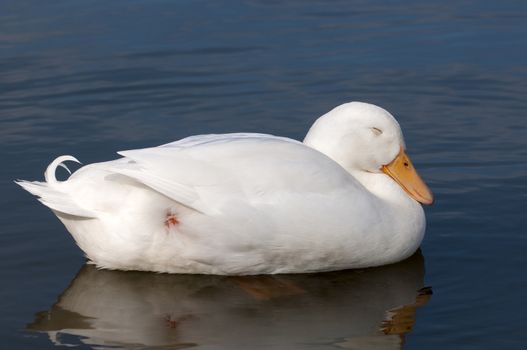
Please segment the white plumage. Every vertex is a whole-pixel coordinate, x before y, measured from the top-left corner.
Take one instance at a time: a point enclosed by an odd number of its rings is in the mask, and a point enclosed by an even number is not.
[[[112,161],[87,165],[74,172],[67,181],[56,181],[54,171],[64,161],[78,161],[70,156],[59,157],[46,169],[46,182],[17,182],[25,189],[38,197],[42,203],[52,209],[72,235],[89,260],[102,268],[180,273],[247,274],[313,272],[380,265],[399,261],[411,255],[419,246],[424,234],[425,220],[423,210],[402,180],[385,174],[384,166],[393,163],[405,147],[399,125],[387,111],[369,104],[353,102],[338,107],[317,120],[302,143],[291,139],[268,135],[247,133],[193,136],[159,147],[119,152],[123,158]],[[421,190],[414,197],[419,199],[424,194]]]

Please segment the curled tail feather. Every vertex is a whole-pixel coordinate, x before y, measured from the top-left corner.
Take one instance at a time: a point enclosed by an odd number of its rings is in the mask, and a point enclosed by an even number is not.
[[[66,161],[72,161],[80,163],[75,157],[68,155],[63,155],[51,162],[44,174],[45,182],[20,180],[14,181],[24,189],[34,195],[37,196],[39,201],[51,209],[57,211],[71,215],[87,218],[94,218],[97,216],[94,212],[81,207],[61,185],[60,181],[57,180],[55,174],[57,167],[60,166],[64,168],[71,174],[71,171],[62,163]]]
[[[73,161],[81,164],[83,164],[74,157],[70,155],[64,155],[58,157],[50,163],[46,170],[44,174],[45,179],[48,184],[54,184],[58,182],[55,175],[57,167],[60,166],[64,168],[71,174],[71,172],[69,169],[63,162],[68,161]]]

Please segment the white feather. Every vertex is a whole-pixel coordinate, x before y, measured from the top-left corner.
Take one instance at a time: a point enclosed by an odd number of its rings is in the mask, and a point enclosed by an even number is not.
[[[70,155],[64,155],[55,159],[47,168],[44,174],[46,182],[51,184],[52,183],[56,183],[57,181],[55,174],[57,166],[60,166],[65,168],[71,174],[70,170],[62,163],[65,161],[73,161],[78,163],[81,164],[81,162],[79,161],[74,157]]]
[[[44,182],[17,180],[15,182],[27,191],[36,196],[39,197],[39,201],[51,209],[67,214],[84,218],[94,218],[98,215],[92,211],[83,208],[75,202],[75,201],[68,193],[60,191],[61,190],[48,183]]]

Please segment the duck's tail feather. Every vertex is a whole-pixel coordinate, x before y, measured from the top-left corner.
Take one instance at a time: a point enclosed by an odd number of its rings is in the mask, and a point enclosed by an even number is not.
[[[74,161],[80,163],[75,157],[67,155],[56,158],[48,167],[45,172],[45,182],[18,180],[14,182],[19,185],[25,190],[38,197],[38,200],[46,206],[53,210],[63,213],[80,217],[89,218],[94,218],[97,216],[94,212],[81,207],[70,195],[61,188],[60,183],[55,176],[55,172],[58,166],[64,167],[71,174],[70,170],[62,163],[65,161]]]

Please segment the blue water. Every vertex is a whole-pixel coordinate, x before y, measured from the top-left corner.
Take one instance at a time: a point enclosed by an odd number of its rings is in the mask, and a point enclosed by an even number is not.
[[[102,345],[129,348],[270,349],[446,349],[524,349],[527,341],[527,291],[525,219],[527,193],[527,3],[523,1],[405,1],[252,1],[227,3],[212,1],[4,1],[0,2],[0,280],[0,347],[12,349],[50,349],[60,344],[75,344],[84,350]],[[75,154],[84,164],[113,159],[116,151],[162,144],[193,134],[244,131],[262,132],[302,139],[313,120],[338,104],[353,100],[375,103],[391,111],[400,120],[412,160],[436,196],[436,205],[427,208],[428,227],[421,254],[401,264],[366,270],[246,280],[203,276],[178,276],[100,271],[84,266],[84,257],[60,223],[49,210],[11,182],[17,178],[38,180],[51,159],[62,154]]]

